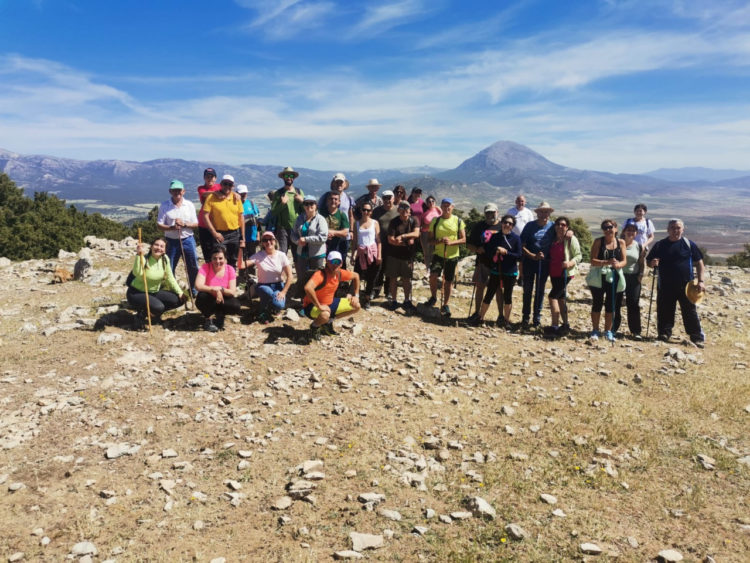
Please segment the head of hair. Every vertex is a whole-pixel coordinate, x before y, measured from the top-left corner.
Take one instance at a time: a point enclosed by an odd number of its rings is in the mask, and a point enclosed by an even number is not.
[[[612,224],[614,226],[614,230],[616,231],[618,226],[617,222],[613,219],[604,219],[601,223],[600,228],[604,230],[604,226],[608,224]]]
[[[569,228],[570,226],[570,220],[565,216],[558,216],[555,220],[554,224],[556,225],[559,223],[564,221],[567,225]]]
[[[422,207],[423,207],[423,211],[426,211],[428,208],[428,201],[433,201],[431,202],[436,203],[436,200],[434,195],[429,195],[424,200]]]
[[[635,205],[634,210],[634,214],[638,209],[642,209],[644,212],[645,213],[647,212],[647,208],[646,204],[640,203],[639,203]]]
[[[681,219],[677,218],[673,218],[669,220],[668,224],[668,228],[672,226],[672,225],[679,224],[683,229],[685,228],[685,224],[684,223]]]
[[[511,221],[514,227],[516,224],[516,219],[513,215],[509,214],[504,214],[501,219],[501,223],[505,221]]]
[[[224,256],[226,260],[226,256],[227,248],[222,244],[216,244],[212,247],[211,252],[211,256],[212,258],[215,254],[220,253],[224,255]]]

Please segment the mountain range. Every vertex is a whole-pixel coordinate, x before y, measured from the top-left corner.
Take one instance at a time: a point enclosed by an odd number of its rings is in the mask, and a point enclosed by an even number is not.
[[[448,170],[429,166],[344,172],[350,180],[352,196],[362,194],[369,179],[376,176],[387,188],[399,183],[409,187],[417,185],[440,198],[450,195],[459,207],[480,206],[487,201],[496,201],[499,197],[511,203],[515,193],[525,193],[533,203],[538,198],[557,202],[573,199],[627,197],[627,201],[660,197],[672,197],[715,190],[720,187],[741,198],[750,197],[750,175],[727,180],[725,170],[720,181],[700,180],[696,176],[710,176],[709,169],[690,169],[684,172],[680,181],[671,181],[682,169],[661,169],[649,175],[620,174],[571,168],[552,162],[529,148],[511,141],[499,141],[484,149],[455,168]],[[106,212],[121,206],[156,203],[166,199],[168,182],[174,178],[182,180],[188,188],[188,197],[196,200],[195,187],[201,183],[203,170],[210,165],[221,175],[232,174],[238,182],[248,185],[250,196],[262,205],[266,203],[265,193],[282,185],[278,175],[283,165],[234,164],[176,159],[160,159],[143,162],[116,160],[87,161],[40,155],[20,155],[0,148],[0,169],[30,194],[36,191],[51,192],[68,201],[80,202],[79,207]],[[296,184],[308,193],[320,194],[327,190],[333,174],[342,170],[320,170],[297,168],[300,176]]]

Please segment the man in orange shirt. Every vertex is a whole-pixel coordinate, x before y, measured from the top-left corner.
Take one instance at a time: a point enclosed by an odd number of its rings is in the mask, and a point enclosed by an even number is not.
[[[360,278],[357,273],[342,269],[342,255],[337,251],[332,251],[327,256],[326,263],[324,269],[316,271],[304,286],[305,296],[303,302],[304,313],[313,320],[310,330],[310,337],[314,340],[320,340],[321,334],[330,335],[336,334],[332,324],[334,318],[340,318],[354,314],[360,310],[359,293]],[[335,295],[341,281],[351,281],[350,293],[348,297],[338,299]]]

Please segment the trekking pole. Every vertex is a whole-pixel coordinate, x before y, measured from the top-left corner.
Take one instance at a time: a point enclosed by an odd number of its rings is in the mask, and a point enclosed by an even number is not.
[[[649,308],[648,312],[647,325],[646,338],[648,338],[650,325],[652,307],[654,292],[656,278],[658,274],[658,265],[652,270],[652,279],[651,292],[649,302]]]
[[[567,291],[568,275],[567,268],[563,267],[563,277],[564,281],[563,296],[563,305],[560,309],[561,319],[562,317],[564,325],[568,325],[568,318],[567,295]]]
[[[152,330],[151,316],[150,309],[150,297],[149,295],[145,269],[145,258],[141,253],[140,258],[142,273],[142,278],[144,286],[146,297],[146,305],[148,322],[149,334],[151,334]],[[142,245],[142,230],[140,227],[138,230],[138,236],[139,246]]]
[[[181,227],[178,227],[179,240],[180,244],[182,258],[185,269],[189,292],[188,293],[191,304],[191,308],[194,309],[195,307],[193,296],[192,286],[190,280],[186,258],[182,241],[181,231]],[[187,312],[187,303],[186,301],[185,306]]]
[[[614,272],[612,284],[612,323],[610,326],[610,330],[612,330],[614,324],[614,320],[616,304],[616,292],[618,279],[617,274],[617,270],[613,269]],[[611,341],[612,346],[614,346],[614,340]]]
[[[479,274],[477,270],[478,266],[478,262],[475,262],[475,270],[472,280],[472,284],[473,286],[469,310],[469,318],[471,317],[474,306],[474,300],[476,289],[477,281],[473,279],[475,277]],[[477,308],[477,313],[479,311]]]
[[[446,243],[443,243],[443,262],[442,267],[443,265],[442,277],[440,285],[440,293],[441,297],[440,299],[441,305],[440,309],[442,314],[442,312],[444,305],[444,289],[446,264],[445,262],[446,258],[446,252],[447,248]]]

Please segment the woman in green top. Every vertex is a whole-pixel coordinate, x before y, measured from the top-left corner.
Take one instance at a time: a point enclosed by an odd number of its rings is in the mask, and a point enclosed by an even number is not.
[[[148,297],[151,314],[152,322],[158,322],[165,311],[177,308],[186,301],[186,296],[175,279],[171,269],[170,261],[166,254],[166,240],[160,237],[153,241],[150,250],[144,259],[145,246],[139,243],[137,247],[137,253],[131,274],[132,279],[129,284],[126,296],[130,305],[137,310],[135,328],[139,330],[145,326],[147,311],[146,302],[147,298],[144,285],[144,270],[148,291]]]
[[[626,250],[626,258],[627,264],[623,269],[626,284],[625,291],[625,303],[627,311],[627,321],[630,332],[635,340],[641,340],[641,322],[640,299],[642,280],[645,270],[645,255],[644,248],[636,239],[639,230],[635,223],[626,223],[623,232]],[[616,334],[621,324],[621,307],[617,307],[614,313],[612,329]]]

